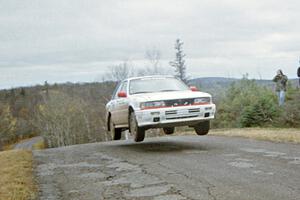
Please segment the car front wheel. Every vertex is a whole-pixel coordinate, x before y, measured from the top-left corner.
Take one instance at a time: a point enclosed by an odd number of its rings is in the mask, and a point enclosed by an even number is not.
[[[122,129],[118,128],[115,128],[115,127],[111,118],[110,116],[109,122],[111,135],[112,135],[113,140],[120,140],[121,138]]]
[[[133,112],[131,112],[129,117],[130,121],[130,132],[133,136],[135,141],[138,142],[140,142],[144,140],[145,134],[145,129],[142,128],[138,126],[136,119],[135,113]]]
[[[198,124],[194,126],[194,129],[198,136],[199,135],[207,135],[209,131],[210,127],[210,121],[202,121],[204,122],[199,122]]]

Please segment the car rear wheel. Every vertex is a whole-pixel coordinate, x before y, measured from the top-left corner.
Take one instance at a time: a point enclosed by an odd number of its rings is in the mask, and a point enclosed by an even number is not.
[[[209,131],[210,127],[210,121],[205,121],[201,122],[194,126],[194,129],[198,136],[199,135],[207,135]]]
[[[138,142],[140,142],[144,140],[145,136],[145,129],[142,128],[138,126],[136,119],[135,113],[133,112],[131,112],[129,117],[130,121],[130,132],[133,136],[135,141]]]
[[[168,135],[171,134],[173,134],[175,129],[174,127],[167,127],[163,128],[164,133]]]
[[[110,126],[110,130],[113,140],[120,140],[121,138],[122,129],[118,128],[115,128],[115,127],[111,118],[110,116],[109,122]]]

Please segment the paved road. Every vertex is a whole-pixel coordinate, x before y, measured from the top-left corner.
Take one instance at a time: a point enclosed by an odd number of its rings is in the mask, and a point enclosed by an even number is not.
[[[36,136],[38,137],[33,137],[29,139],[22,142],[18,143],[14,146],[14,149],[19,149],[32,150],[32,146],[36,143],[44,139],[40,136]]]
[[[160,200],[197,199],[219,200],[223,199],[238,200],[300,200],[300,145],[286,144],[279,144],[248,139],[211,136],[188,136],[174,137],[147,138],[144,143],[134,143],[130,141],[110,142],[71,146],[63,148],[51,149],[40,151],[33,151],[37,166],[36,171],[37,178],[40,185],[40,196],[42,200],[51,199],[148,199]]]

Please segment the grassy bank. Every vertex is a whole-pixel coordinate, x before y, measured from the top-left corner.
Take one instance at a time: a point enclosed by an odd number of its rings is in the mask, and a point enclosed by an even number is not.
[[[241,137],[254,139],[261,140],[276,142],[284,142],[289,143],[300,144],[300,129],[290,128],[233,128],[231,129],[211,129],[209,133],[209,135],[223,136],[234,137]],[[196,135],[196,134],[191,128],[187,131],[181,130],[180,129],[176,131],[175,135]]]
[[[36,198],[36,191],[37,191],[32,172],[33,167],[32,164],[32,152],[23,150],[11,150],[9,151],[4,151],[0,152],[0,161],[1,165],[0,170],[0,199],[11,200],[28,200]]]
[[[259,140],[263,140],[275,142],[287,142],[291,143],[300,144],[300,129],[296,129],[282,128],[283,129],[277,128],[242,128],[240,129],[215,129],[211,130],[209,134],[212,135],[227,136],[242,137],[255,139]]]

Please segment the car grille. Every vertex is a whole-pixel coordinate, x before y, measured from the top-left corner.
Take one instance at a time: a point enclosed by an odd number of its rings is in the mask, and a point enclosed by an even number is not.
[[[177,114],[177,110],[172,110],[170,111],[166,111],[165,114],[168,115],[172,115]]]
[[[178,119],[191,118],[199,116],[197,115],[190,115],[186,116],[178,116],[166,117],[167,120]]]
[[[165,115],[167,120],[170,119],[177,119],[190,118],[199,116],[200,112],[200,108],[191,108],[193,109],[176,110],[169,110],[165,111]]]
[[[193,104],[194,100],[194,98],[191,98],[187,99],[182,99],[166,100],[164,101],[167,107],[182,106],[190,105]]]
[[[191,113],[200,113],[200,108],[195,108],[191,109],[187,109],[187,111],[185,110],[182,112]],[[178,114],[178,111],[176,110],[167,110],[169,111],[165,111],[165,115],[174,115]]]
[[[199,113],[200,112],[200,108],[195,108],[193,109],[188,109],[188,112],[191,113]]]

